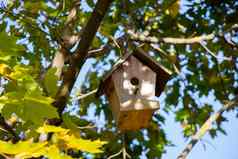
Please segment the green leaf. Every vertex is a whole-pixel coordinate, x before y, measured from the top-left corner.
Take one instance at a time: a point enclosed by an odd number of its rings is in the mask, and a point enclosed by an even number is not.
[[[4,32],[0,32],[0,61],[6,62],[10,63],[8,62],[10,61],[12,57],[16,57],[22,55],[23,50],[24,52],[24,47],[21,46],[16,44],[17,40],[18,39],[14,36],[11,36],[7,35],[7,33],[3,31]]]
[[[56,95],[58,88],[57,84],[58,78],[55,74],[57,69],[55,68],[50,68],[47,72],[44,79],[44,84],[47,91],[51,97],[54,97]]]
[[[58,114],[56,108],[51,105],[53,99],[52,99],[48,97],[41,96],[38,92],[31,92],[31,94],[27,93],[25,95],[22,99],[22,97],[19,98],[20,95],[21,97],[21,93],[15,93],[16,97],[9,97],[7,98],[12,100],[7,103],[4,106],[2,110],[3,116],[6,118],[10,118],[12,114],[13,113],[14,113],[23,120],[26,121],[32,121],[34,124],[39,125],[43,124],[43,123],[46,119],[53,118],[57,118]],[[13,95],[15,95],[14,94],[10,94]]]
[[[48,8],[47,7],[46,3],[42,0],[26,0],[24,3],[24,5],[25,9],[30,11],[32,13],[38,13],[39,10],[43,10]]]

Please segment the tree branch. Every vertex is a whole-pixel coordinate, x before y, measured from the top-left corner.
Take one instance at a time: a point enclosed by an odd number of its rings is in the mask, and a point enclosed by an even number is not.
[[[73,31],[75,26],[75,22],[76,22],[78,18],[77,15],[77,11],[80,4],[78,0],[75,0],[73,3],[65,22],[64,29],[62,30],[62,34],[60,38],[59,50],[56,53],[52,62],[52,67],[57,69],[56,71],[56,75],[59,79],[61,77],[62,71],[66,60],[67,61],[69,59],[70,55],[69,50],[71,46],[73,46],[78,39],[79,38],[74,36],[76,35],[73,35]]]
[[[131,30],[127,30],[129,31],[127,32],[130,36],[131,39],[137,41],[148,43],[157,43],[161,42],[175,44],[185,44],[200,43],[201,41],[210,40],[214,38],[214,34],[213,33],[211,34],[205,35],[189,38],[182,38],[166,37],[163,38],[151,37],[147,35],[149,33],[136,33]]]
[[[88,51],[88,50],[102,20],[107,10],[112,2],[112,0],[98,0],[92,14],[84,29],[83,30],[81,38],[78,46],[75,52],[70,60],[70,65],[66,71],[63,76],[63,81],[61,86],[57,93],[55,100],[56,101],[52,104],[58,109],[60,116],[65,107],[68,98],[74,84],[77,76],[86,59]]]
[[[192,139],[187,145],[185,148],[180,154],[177,158],[178,159],[186,159],[188,155],[191,151],[193,148],[197,143],[205,134],[211,127],[213,122],[215,122],[222,114],[222,113],[231,109],[238,105],[238,98],[237,96],[234,100],[226,102],[226,104],[219,110],[214,114],[209,117],[209,118],[198,131],[192,138]]]
[[[77,100],[80,100],[94,94],[97,92],[97,89],[95,89],[85,94],[83,94],[77,97]]]
[[[214,54],[216,53],[214,53],[209,49],[208,49],[206,45],[201,42],[200,41],[200,45],[213,57],[217,60],[219,59],[224,60],[231,61],[232,59],[232,57],[224,57],[226,56],[222,57],[218,57]]]
[[[91,58],[101,56],[105,54],[107,51],[108,53],[111,48],[110,44],[105,44],[107,45],[104,45],[101,47],[97,49],[89,50],[87,56],[87,58]]]

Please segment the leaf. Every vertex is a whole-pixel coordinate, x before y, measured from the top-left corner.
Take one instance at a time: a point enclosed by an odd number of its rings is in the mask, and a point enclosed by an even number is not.
[[[54,145],[50,145],[52,146],[48,147],[48,150],[45,156],[49,158],[50,159],[71,159],[73,158],[65,154],[60,152],[59,148]]]
[[[86,1],[89,6],[92,7],[94,6],[94,0],[88,0]]]
[[[99,149],[108,142],[97,140],[93,141],[85,139],[79,138],[78,138],[74,135],[70,133],[69,132],[70,129],[66,129],[59,127],[48,125],[43,125],[43,126],[38,128],[37,131],[39,133],[55,133],[53,139],[54,137],[54,142],[57,142],[62,143],[62,140],[66,146],[67,149],[71,148],[85,152],[94,153],[100,153],[103,151]]]
[[[173,18],[177,16],[179,12],[180,6],[180,0],[177,0],[171,4],[166,10],[165,13],[171,15]]]
[[[37,131],[39,133],[53,133],[64,132],[68,132],[68,130],[60,127],[48,125],[43,125],[43,126],[38,128]]]
[[[48,97],[41,96],[38,92],[31,92],[31,94],[27,94],[22,98],[17,97],[21,95],[21,93],[15,93],[16,97],[16,99],[9,102],[5,104],[2,110],[3,116],[6,118],[10,118],[12,114],[13,113],[14,113],[23,120],[26,121],[32,121],[34,124],[39,125],[43,124],[43,123],[46,119],[53,118],[57,118],[58,114],[56,108],[51,105],[53,99],[52,99]]]
[[[49,158],[50,159],[71,159],[73,158],[67,155],[62,152],[60,152],[59,148],[55,145],[53,145],[47,146],[48,142],[38,143],[33,143],[32,140],[27,140],[29,141],[21,141],[15,144],[9,143],[11,142],[0,141],[0,154],[14,155],[16,159],[17,158],[22,158],[20,159],[28,158],[44,156]]]
[[[87,152],[92,153],[101,153],[103,152],[100,148],[105,144],[108,142],[98,140],[90,141],[92,140],[87,140],[79,138],[77,138],[73,135],[69,136],[63,139],[65,140],[68,147],[71,148]]]
[[[11,70],[9,66],[5,64],[0,64],[0,75],[7,76],[11,73]]]
[[[27,0],[24,2],[24,6],[26,10],[28,10],[33,13],[38,13],[39,10],[47,9],[47,6],[45,2],[41,0]]]
[[[50,68],[47,72],[44,79],[44,84],[47,91],[51,97],[54,97],[55,96],[58,89],[57,83],[58,79],[58,78],[55,74],[57,69],[55,68]]]
[[[8,36],[6,32],[2,31],[4,32],[0,32],[0,61],[9,62],[13,56],[17,57],[17,56],[21,55],[24,50],[25,49],[21,46],[16,44],[17,40],[18,39],[14,36]]]
[[[71,132],[75,132],[73,133],[78,134],[81,132],[78,130],[81,130],[77,127],[79,127],[78,124],[79,126],[82,122],[82,120],[73,121],[73,119],[77,118],[73,116],[69,116],[71,115],[68,113],[64,113],[62,116],[63,122],[65,126],[71,130]]]
[[[28,79],[32,81],[34,80],[32,76],[32,72],[33,68],[28,66],[22,65],[15,65],[13,68],[12,73],[11,71],[10,77],[16,80],[21,80],[25,78],[30,78]]]
[[[15,144],[14,144],[10,142],[0,141],[0,154],[3,154],[16,155],[20,158],[33,157],[38,157],[42,155],[38,154],[37,155],[37,150],[38,151],[42,148],[47,144],[47,142],[39,143],[34,143],[30,140],[26,141],[21,141]]]

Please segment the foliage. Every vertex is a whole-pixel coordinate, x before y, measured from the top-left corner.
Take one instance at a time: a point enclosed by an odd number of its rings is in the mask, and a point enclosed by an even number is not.
[[[98,140],[96,141],[84,140],[86,139],[77,138],[72,134],[70,134],[70,130],[64,129],[64,128],[46,125],[43,126],[38,128],[36,132],[43,134],[53,133],[53,136],[51,141],[40,141],[36,143],[34,143],[32,139],[25,141],[21,141],[17,143],[14,144],[9,142],[1,141],[0,142],[0,154],[7,155],[14,155],[14,157],[19,158],[28,158],[44,156],[51,159],[59,158],[60,159],[64,159],[64,158],[68,159],[72,158],[66,153],[62,153],[61,150],[63,150],[63,152],[67,152],[69,150],[73,148],[74,149],[79,150],[90,153],[100,153],[102,152],[99,148],[106,143]]]
[[[144,152],[148,158],[161,158],[162,154],[166,152],[166,146],[171,146],[172,142],[166,137],[167,132],[163,128],[166,122],[165,116],[155,113],[149,127],[135,132],[128,132],[123,135],[117,131],[107,99],[103,96],[98,99],[91,95],[78,100],[77,94],[82,95],[98,88],[100,80],[124,52],[132,51],[134,48],[131,44],[139,45],[145,52],[150,52],[154,59],[173,72],[172,76],[165,89],[161,99],[163,113],[174,114],[176,122],[180,123],[183,131],[183,135],[187,138],[195,134],[198,130],[217,108],[213,101],[222,104],[236,96],[238,88],[238,53],[237,28],[238,1],[223,1],[203,0],[199,2],[190,0],[133,0],[113,1],[107,14],[104,18],[91,45],[89,50],[97,50],[107,46],[107,50],[88,56],[91,60],[90,71],[86,72],[80,68],[85,77],[81,77],[68,98],[67,107],[62,114],[58,114],[57,106],[53,105],[60,89],[64,88],[62,78],[67,69],[71,67],[71,58],[78,45],[82,31],[95,6],[94,0],[79,1],[80,4],[73,0],[24,0],[9,1],[0,5],[0,103],[0,111],[9,127],[7,128],[0,122],[1,129],[0,134],[0,153],[4,156],[14,156],[20,158],[27,158],[43,156],[47,158],[87,158],[88,153],[92,153],[91,157],[98,158],[106,158],[120,151],[124,147],[134,158],[138,158]],[[51,67],[58,52],[65,49],[69,54],[63,64],[61,77],[56,76],[57,68]],[[182,43],[165,42],[164,38],[172,37],[182,39],[205,36],[213,33],[214,38],[206,41],[200,41],[189,43]],[[208,133],[215,138],[219,132],[226,134],[221,124],[227,120],[222,114]],[[141,40],[133,41],[128,33],[129,29],[145,37],[155,37],[158,42],[154,43]],[[59,126],[46,125],[50,119],[59,119],[63,122]],[[45,141],[39,141],[39,134],[47,134],[50,138]],[[75,18],[70,22],[71,11],[76,6]],[[14,141],[14,134],[19,137],[20,141]],[[237,112],[237,107],[231,110]],[[118,39],[123,38],[123,43]],[[80,79],[82,83],[79,87]]]

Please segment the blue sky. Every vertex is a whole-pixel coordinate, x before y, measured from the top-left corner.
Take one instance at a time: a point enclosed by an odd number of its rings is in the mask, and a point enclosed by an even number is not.
[[[189,153],[188,159],[238,159],[238,138],[237,136],[238,132],[238,128],[237,119],[234,112],[228,112],[230,113],[225,113],[225,117],[229,117],[228,118],[229,121],[223,124],[223,126],[227,133],[227,135],[224,135],[220,133],[218,134],[217,138],[213,139],[208,135],[205,135],[199,143],[195,146],[190,154]],[[181,152],[188,142],[183,138],[182,134],[182,130],[179,124],[175,122],[172,114],[168,116],[167,115],[165,127],[168,136],[167,137],[177,146],[173,147],[169,147],[167,150],[167,153],[163,155],[162,159],[175,159],[178,155]]]

